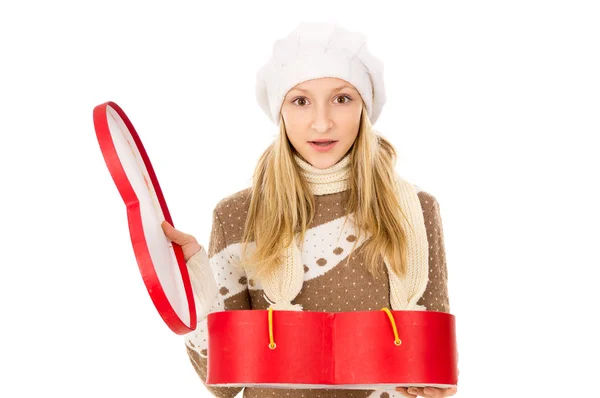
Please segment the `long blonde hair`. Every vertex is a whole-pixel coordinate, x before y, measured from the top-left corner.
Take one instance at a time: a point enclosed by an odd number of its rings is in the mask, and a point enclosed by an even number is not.
[[[315,215],[314,197],[308,184],[300,173],[299,168],[293,157],[295,150],[288,139],[284,122],[280,115],[280,129],[278,138],[262,153],[254,172],[249,207],[242,238],[243,247],[240,262],[241,266],[254,268],[257,277],[261,278],[277,267],[282,266],[282,250],[290,245],[295,233],[300,233],[299,242],[304,242],[305,234]],[[401,225],[400,216],[406,218],[400,207],[395,190],[395,166],[397,154],[390,142],[374,130],[363,103],[359,132],[350,151],[350,189],[346,215],[352,213],[359,233],[368,231],[372,234],[363,244],[368,271],[373,275],[381,275],[383,269],[376,260],[378,255],[386,255],[392,270],[402,278],[406,273],[407,253],[406,234]],[[244,255],[248,244],[254,240],[257,249],[248,258]]]

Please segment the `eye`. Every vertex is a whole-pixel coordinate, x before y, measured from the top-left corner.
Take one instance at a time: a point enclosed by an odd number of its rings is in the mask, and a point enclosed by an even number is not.
[[[294,104],[297,103],[295,102],[301,100],[305,102],[306,100],[306,98],[304,97],[299,97],[291,102]],[[300,105],[298,104],[296,105],[302,106],[304,105]]]
[[[338,103],[347,103],[353,100],[347,95],[343,95],[339,97],[337,97]],[[346,100],[342,102],[338,102],[340,101],[338,100],[342,98],[345,98]]]

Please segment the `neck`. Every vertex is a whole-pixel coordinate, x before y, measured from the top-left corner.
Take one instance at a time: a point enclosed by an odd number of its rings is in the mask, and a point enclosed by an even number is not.
[[[349,189],[350,163],[350,157],[348,152],[339,162],[325,169],[319,169],[302,159],[298,154],[294,154],[294,158],[300,169],[301,173],[308,183],[314,195],[321,195],[335,193]]]

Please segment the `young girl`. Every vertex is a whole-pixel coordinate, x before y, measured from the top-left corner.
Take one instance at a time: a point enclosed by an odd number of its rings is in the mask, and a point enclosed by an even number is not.
[[[263,153],[255,170],[252,186],[222,199],[213,211],[213,219],[208,252],[191,236],[175,229],[165,221],[162,226],[168,239],[181,245],[193,285],[199,322],[196,330],[184,336],[189,359],[204,384],[207,372],[207,339],[206,316],[212,311],[251,309],[267,309],[341,312],[376,310],[386,307],[396,310],[422,310],[450,312],[447,288],[447,273],[440,209],[435,197],[400,177],[395,171],[396,153],[391,143],[372,128],[386,102],[382,63],[368,52],[364,35],[341,28],[333,23],[303,23],[284,39],[274,42],[272,58],[257,74],[257,98],[261,108],[279,129],[279,136]],[[400,388],[395,390],[285,389],[245,387],[243,397],[329,398],[338,397],[446,397],[455,394],[456,389]],[[206,386],[217,397],[235,397],[243,388]]]

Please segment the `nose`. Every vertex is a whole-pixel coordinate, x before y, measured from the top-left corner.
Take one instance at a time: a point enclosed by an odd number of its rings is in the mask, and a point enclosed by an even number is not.
[[[314,117],[312,127],[315,131],[320,132],[324,132],[331,128],[333,123],[330,117],[328,105],[322,105],[315,108]]]

